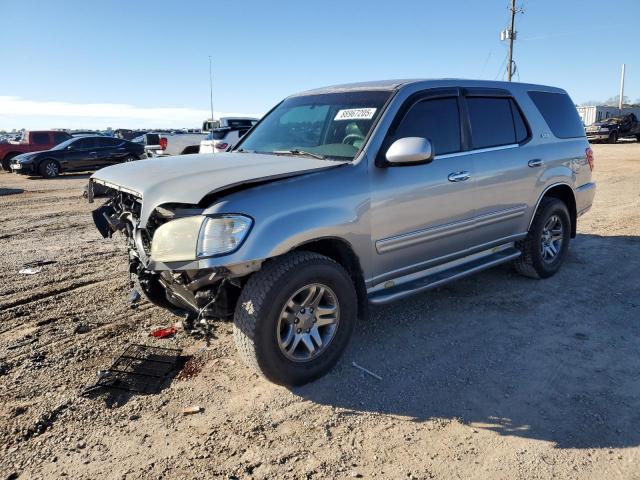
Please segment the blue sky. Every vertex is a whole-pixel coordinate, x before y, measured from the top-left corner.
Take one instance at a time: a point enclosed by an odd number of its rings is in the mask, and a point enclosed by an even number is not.
[[[64,1],[0,0],[0,128],[198,127],[209,111],[208,55],[214,58],[214,108],[217,113],[261,114],[288,94],[314,87],[347,82],[388,78],[443,77],[501,79],[506,50],[498,35],[508,22],[507,0],[431,1],[336,0],[207,2],[173,1]],[[517,18],[518,39],[514,51],[521,81],[565,87],[577,103],[608,98],[618,94],[621,63],[627,63],[626,94],[633,100],[640,98],[640,0],[603,1],[519,0],[526,12]]]

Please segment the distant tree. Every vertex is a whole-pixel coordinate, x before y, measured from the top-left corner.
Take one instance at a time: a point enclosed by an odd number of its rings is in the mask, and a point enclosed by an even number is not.
[[[609,106],[617,106],[619,105],[619,101],[620,95],[615,95],[617,96],[611,97],[604,102],[604,105]],[[623,96],[623,106],[629,104],[629,97],[625,96]]]
[[[589,100],[587,101],[582,103],[578,106],[584,106],[582,107],[590,106],[601,105],[602,103],[601,101],[597,100]]]

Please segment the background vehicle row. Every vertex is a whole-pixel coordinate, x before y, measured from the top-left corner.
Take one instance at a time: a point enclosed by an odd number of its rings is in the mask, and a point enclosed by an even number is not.
[[[54,177],[63,172],[83,171],[99,169],[110,165],[137,160],[144,157],[144,146],[121,139],[101,136],[81,136],[72,138],[55,146],[49,150],[33,152],[16,156],[11,159],[10,167],[14,172],[26,175],[34,175],[49,178]]]

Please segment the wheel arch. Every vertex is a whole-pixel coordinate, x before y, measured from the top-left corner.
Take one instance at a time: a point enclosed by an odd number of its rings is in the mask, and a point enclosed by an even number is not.
[[[338,263],[348,272],[354,283],[356,290],[358,301],[358,316],[361,318],[366,318],[368,311],[368,304],[367,295],[363,272],[361,265],[360,260],[351,244],[347,240],[337,237],[323,237],[306,241],[291,249],[291,251],[308,251],[320,254],[332,259]]]
[[[569,211],[571,222],[571,238],[575,238],[577,230],[577,211],[575,194],[571,186],[566,183],[557,183],[547,187],[540,196],[537,202],[529,223],[529,228],[530,228],[539,206],[543,198],[556,198],[564,202]]]
[[[41,167],[45,162],[50,161],[57,163],[59,169],[59,173],[62,173],[63,171],[62,165],[59,159],[51,157],[43,157],[45,158],[37,159],[37,164],[36,169],[39,171]]]

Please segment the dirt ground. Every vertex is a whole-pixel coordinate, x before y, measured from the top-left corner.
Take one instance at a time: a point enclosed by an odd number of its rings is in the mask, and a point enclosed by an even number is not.
[[[288,389],[270,384],[247,369],[235,354],[230,323],[217,325],[211,343],[179,333],[173,340],[149,338],[150,329],[176,321],[174,316],[147,303],[131,309],[124,242],[102,239],[91,223],[91,206],[81,196],[87,175],[69,175],[53,180],[30,179],[0,172],[0,478],[325,478],[640,479],[640,144],[595,145],[597,193],[594,208],[580,220],[567,263],[558,275],[542,282],[519,277],[507,265],[396,304],[371,309],[369,321],[361,322],[343,359],[329,375],[303,388]],[[83,397],[80,391],[131,342],[183,349],[183,355],[191,356],[190,375],[177,376],[155,395],[105,394]],[[55,259],[37,275],[18,274],[23,263],[39,259]],[[199,414],[183,415],[180,409],[195,405],[205,407]],[[353,361],[378,374],[381,381],[353,367]]]

